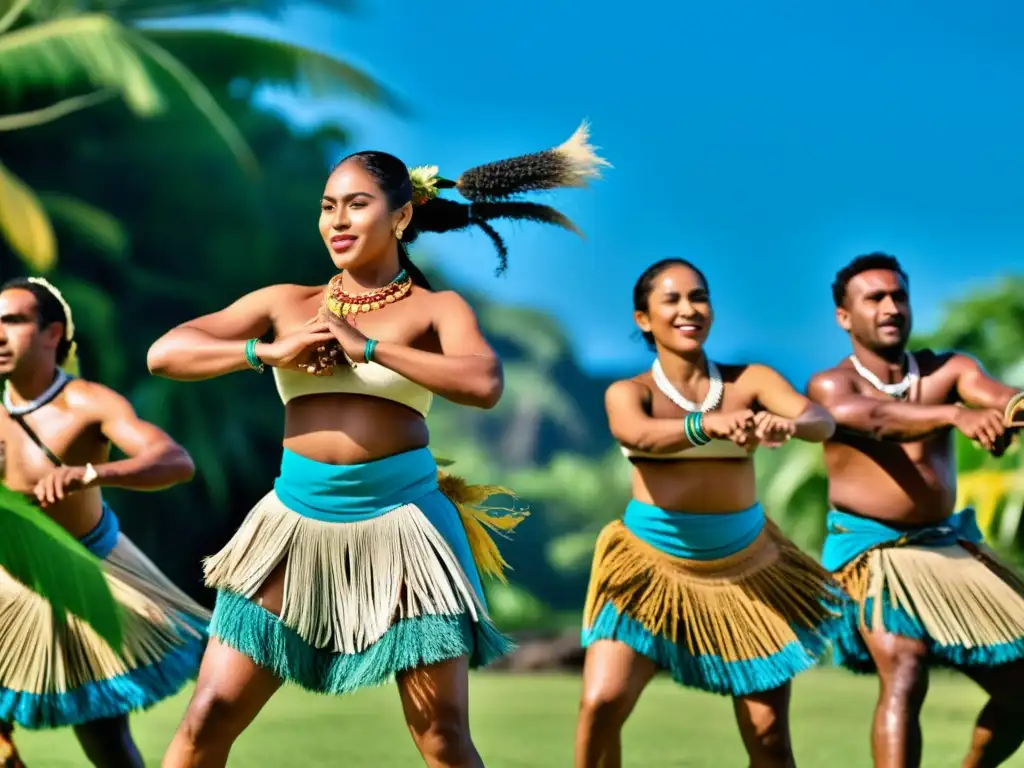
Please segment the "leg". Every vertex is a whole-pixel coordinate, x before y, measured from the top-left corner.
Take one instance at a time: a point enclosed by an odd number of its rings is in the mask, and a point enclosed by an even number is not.
[[[468,657],[458,658],[400,673],[397,678],[403,711],[412,737],[426,764],[431,768],[484,768],[484,764],[471,739],[468,712]]]
[[[928,674],[925,645],[917,640],[880,631],[864,634],[865,641],[878,670],[880,685],[880,692],[873,725],[872,746],[875,768],[919,768],[922,754],[922,739],[919,717],[928,687]]]
[[[259,667],[249,658],[212,638],[203,659],[195,690],[182,720],[162,761],[162,768],[224,768],[231,746],[280,686],[280,680],[268,671]]]
[[[789,707],[791,684],[787,684],[772,690],[734,698],[734,708],[741,735],[750,760],[750,768],[795,768],[795,760],[793,756],[789,730]]]
[[[19,755],[13,740],[13,723],[0,721],[0,768],[26,768]]]
[[[144,768],[144,762],[131,736],[127,715],[93,721],[75,727],[74,731],[89,761],[97,768]]]
[[[621,768],[621,730],[642,692],[657,670],[655,663],[621,642],[601,639],[587,649],[583,677],[583,689],[576,736],[576,768]]]
[[[1013,755],[1024,741],[1024,703],[1021,699],[1021,692],[1024,688],[1024,659],[994,667],[963,669],[965,673],[981,686],[989,694],[990,699],[979,716],[974,730],[970,752],[963,763],[963,768],[990,768],[1001,765]]]

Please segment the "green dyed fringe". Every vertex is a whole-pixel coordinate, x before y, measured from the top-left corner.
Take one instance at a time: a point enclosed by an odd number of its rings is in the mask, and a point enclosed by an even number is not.
[[[485,666],[514,650],[514,643],[487,621],[474,623],[468,614],[443,616],[433,615],[399,620],[377,641],[362,652],[353,654],[335,653],[312,647],[277,617],[253,602],[237,594],[221,590],[218,594],[209,630],[210,635],[252,659],[258,665],[271,671],[280,678],[316,693],[340,695],[389,682],[397,673],[468,655],[471,669]]]

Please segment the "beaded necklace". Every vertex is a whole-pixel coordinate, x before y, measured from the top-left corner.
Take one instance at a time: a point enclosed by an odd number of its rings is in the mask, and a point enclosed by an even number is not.
[[[342,285],[342,273],[337,274],[328,284],[326,303],[328,310],[336,316],[344,319],[351,315],[373,311],[400,300],[409,294],[413,284],[406,270],[402,269],[396,277],[385,286],[365,293],[355,294],[345,291]]]

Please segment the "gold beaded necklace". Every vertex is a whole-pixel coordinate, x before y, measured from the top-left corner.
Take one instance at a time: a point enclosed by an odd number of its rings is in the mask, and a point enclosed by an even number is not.
[[[353,294],[345,291],[342,285],[342,272],[332,278],[328,285],[326,303],[328,310],[336,316],[343,319],[351,315],[373,311],[400,300],[408,295],[411,290],[413,283],[406,270],[402,269],[396,277],[385,286],[365,293]]]

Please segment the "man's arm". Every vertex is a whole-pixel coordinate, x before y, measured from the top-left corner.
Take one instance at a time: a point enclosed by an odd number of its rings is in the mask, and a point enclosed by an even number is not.
[[[782,375],[770,367],[758,364],[748,366],[748,372],[752,377],[758,402],[772,414],[790,420],[795,428],[792,437],[809,442],[823,442],[832,437],[836,427],[835,421],[825,408],[812,402],[808,398],[796,391]]]
[[[999,382],[987,374],[979,362],[968,355],[956,354],[950,362],[957,372],[956,389],[960,400],[967,405],[977,408],[993,409],[1005,412],[1008,404],[1019,392],[1019,390]]]
[[[95,466],[98,475],[93,484],[149,491],[158,490],[191,480],[195,471],[191,456],[166,433],[154,425],[139,418],[126,398],[101,385],[89,383],[87,391],[83,393],[90,410],[95,413],[102,433],[119,449],[126,454],[127,458]]]
[[[954,426],[959,414],[959,405],[929,405],[883,400],[859,394],[849,374],[833,369],[812,376],[808,386],[808,397],[828,410],[840,429],[880,440],[896,442],[917,442]]]

